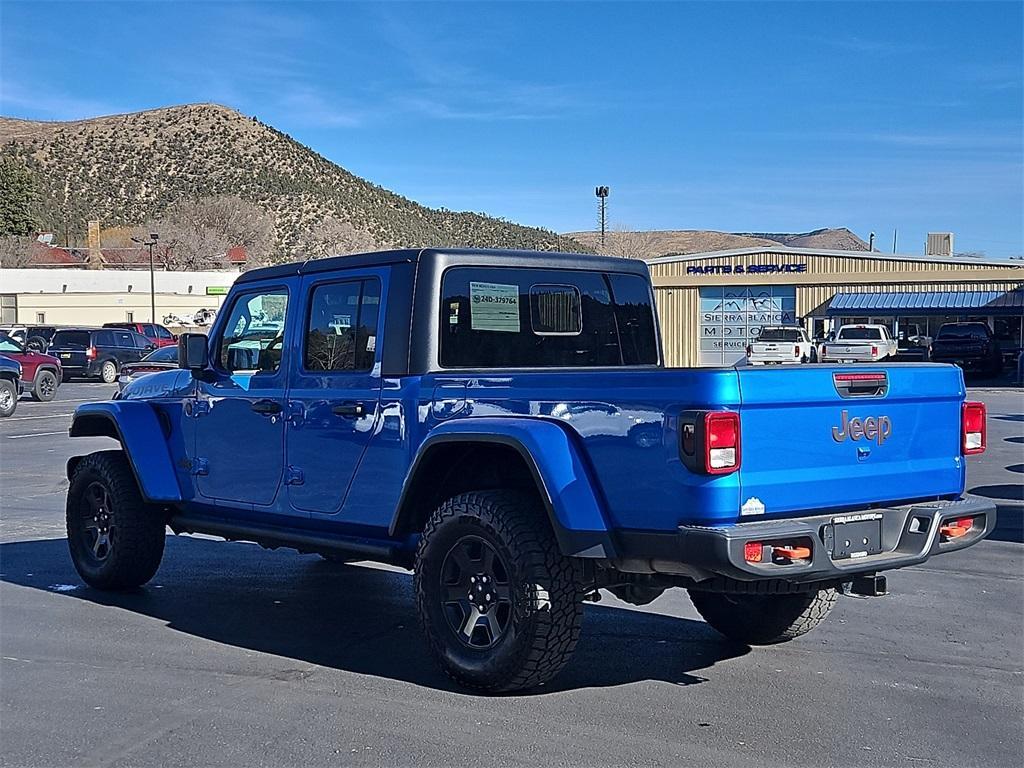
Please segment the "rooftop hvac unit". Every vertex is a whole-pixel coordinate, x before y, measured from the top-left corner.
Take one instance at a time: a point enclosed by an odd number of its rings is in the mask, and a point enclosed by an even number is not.
[[[926,245],[926,256],[952,257],[953,251],[953,233],[949,232],[942,232],[938,233],[928,233]]]

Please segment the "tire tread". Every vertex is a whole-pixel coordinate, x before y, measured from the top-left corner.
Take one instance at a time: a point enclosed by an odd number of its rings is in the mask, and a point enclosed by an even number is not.
[[[792,640],[814,629],[826,618],[837,601],[838,591],[830,586],[800,594],[733,595],[690,589],[691,601],[698,612],[714,629],[731,640],[751,645],[769,645]]]

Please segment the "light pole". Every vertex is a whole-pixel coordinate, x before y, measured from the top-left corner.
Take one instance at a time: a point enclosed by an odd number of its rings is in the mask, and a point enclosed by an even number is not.
[[[153,248],[159,241],[159,233],[150,233],[148,242],[132,237],[132,241],[148,247],[149,251],[149,265],[151,289],[150,291],[151,297],[151,323],[155,324],[156,320],[155,309],[155,287],[154,264]]]
[[[600,240],[602,248],[605,246],[606,232],[606,203],[609,192],[609,186],[597,186],[594,193],[599,200],[599,216]]]

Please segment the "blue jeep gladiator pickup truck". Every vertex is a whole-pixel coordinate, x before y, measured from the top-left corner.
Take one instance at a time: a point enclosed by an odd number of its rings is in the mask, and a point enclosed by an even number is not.
[[[73,563],[84,580],[101,590],[137,587],[154,576],[163,555],[166,528],[321,554],[329,559],[381,561],[413,568],[416,605],[429,648],[454,680],[477,689],[507,691],[541,685],[563,668],[578,641],[583,603],[605,589],[634,604],[648,603],[669,587],[686,587],[697,610],[724,636],[749,644],[779,643],[803,634],[824,619],[840,593],[884,593],[884,572],[977,543],[993,529],[996,511],[989,501],[964,497],[966,457],[985,448],[985,407],[966,402],[962,373],[952,365],[912,364],[891,367],[810,365],[792,369],[665,369],[649,274],[641,262],[579,255],[428,249],[332,258],[248,271],[236,281],[209,335],[182,334],[178,369],[139,377],[110,401],[81,405],[70,428],[71,436],[110,436],[121,448],[73,458],[68,463],[67,533]]]

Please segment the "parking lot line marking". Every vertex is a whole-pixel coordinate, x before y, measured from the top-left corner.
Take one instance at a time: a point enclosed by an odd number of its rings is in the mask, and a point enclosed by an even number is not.
[[[21,439],[45,436],[64,435],[68,434],[66,430],[56,432],[34,433],[19,435],[11,435],[3,436],[7,439]]]
[[[64,417],[69,417],[74,415],[73,412],[62,414],[56,414],[37,416],[14,417],[8,418],[6,423],[23,420],[46,419]]]

